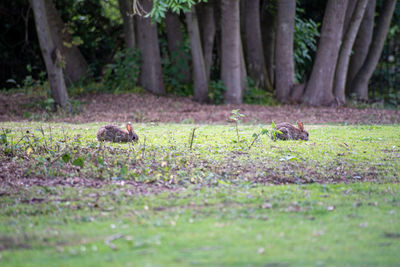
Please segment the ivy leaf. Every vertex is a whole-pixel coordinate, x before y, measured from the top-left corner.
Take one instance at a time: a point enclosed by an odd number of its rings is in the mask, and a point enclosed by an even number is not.
[[[72,165],[81,167],[82,169],[84,166],[84,159],[81,157],[76,158],[73,162],[72,160]]]
[[[66,163],[68,163],[70,160],[70,155],[66,153],[62,155],[62,160]]]

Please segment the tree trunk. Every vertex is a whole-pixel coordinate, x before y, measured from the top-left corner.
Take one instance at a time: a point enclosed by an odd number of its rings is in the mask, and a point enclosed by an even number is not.
[[[191,48],[192,61],[193,69],[194,91],[194,99],[199,102],[202,103],[206,102],[208,97],[208,81],[207,76],[202,47],[197,17],[196,13],[196,9],[192,6],[191,12],[186,12],[186,19]]]
[[[366,59],[362,67],[355,77],[352,83],[352,87],[358,99],[367,100],[368,98],[368,84],[371,77],[375,69],[380,57],[383,48],[387,33],[389,29],[391,20],[396,4],[396,0],[385,0],[382,7],[376,27],[374,31],[372,42]]]
[[[265,63],[269,79],[272,86],[274,85],[275,81],[274,77],[275,67],[275,53],[276,33],[276,29],[277,19],[275,7],[272,0],[263,0],[261,23],[262,27],[261,27],[263,43],[264,51]]]
[[[246,2],[248,1],[241,1],[239,0],[239,10],[240,30],[240,37],[239,35],[240,43],[240,63],[241,75],[241,79],[242,97],[244,92],[248,90],[247,83],[248,76],[247,73],[245,57],[245,46],[242,39],[246,39],[245,22],[246,13],[245,15]]]
[[[134,22],[133,15],[132,4],[131,0],[118,0],[119,7],[122,19],[123,19],[123,26],[124,36],[126,48],[131,49],[135,47],[135,39]]]
[[[41,50],[45,63],[49,81],[51,92],[56,104],[62,107],[66,107],[68,102],[68,96],[61,66],[60,66],[62,58],[60,51],[55,44],[52,39],[51,33],[48,22],[45,0],[31,0],[31,3],[35,19],[37,33]]]
[[[376,0],[369,0],[365,13],[356,38],[353,48],[353,53],[350,60],[349,66],[346,83],[346,93],[349,95],[352,91],[352,82],[355,76],[361,68],[367,56],[368,52],[372,39],[374,24],[374,19],[376,4]]]
[[[246,43],[246,51],[248,71],[250,77],[255,83],[256,87],[267,88],[271,88],[271,86],[268,75],[266,70],[263,51],[261,30],[260,23],[260,0],[247,0],[245,3],[245,21]]]
[[[346,102],[345,95],[345,87],[348,68],[350,57],[351,51],[359,29],[366,7],[368,3],[368,0],[358,0],[355,8],[348,28],[346,33],[345,33],[343,42],[341,47],[338,61],[336,69],[334,84],[334,93],[337,100],[339,104],[343,104]]]
[[[214,16],[214,0],[210,0],[206,3],[202,3],[196,6],[197,9],[199,25],[201,25],[200,29],[202,41],[202,45],[205,65],[206,71],[207,80],[211,79],[210,78],[210,74],[214,44],[215,37],[216,31],[216,26]]]
[[[184,45],[184,38],[181,26],[181,23],[177,14],[171,12],[171,11],[166,13],[165,23],[166,27],[167,36],[169,53],[170,53],[170,57],[172,61],[177,67],[179,71],[183,76],[183,82],[188,83],[191,81],[191,77],[190,72],[188,60],[185,53],[183,49]]]
[[[67,30],[65,30],[65,26],[61,18],[56,9],[52,0],[44,1],[45,5],[49,28],[51,36],[53,42],[60,51],[62,55],[65,62],[65,67],[63,71],[65,77],[65,81],[67,84],[79,82],[87,73],[88,65],[85,59],[77,46],[72,44],[72,39]],[[64,45],[68,42],[68,46]]]
[[[138,42],[138,46],[141,52],[141,71],[139,80],[141,85],[147,90],[155,94],[164,94],[165,90],[162,78],[161,59],[157,31],[157,27],[156,23],[152,23],[150,18],[139,16],[138,15],[136,24],[138,28],[137,32]],[[141,2],[145,11],[149,12],[152,7],[152,0],[144,0]]]
[[[321,35],[316,56],[312,71],[303,96],[303,101],[308,105],[316,106],[325,105],[330,105],[334,104],[333,87],[333,83],[338,56],[341,43],[342,34],[344,23],[344,19],[348,0],[328,0],[325,12],[322,26]]]
[[[343,31],[342,30],[343,36],[347,33],[349,28],[351,25],[351,21],[353,17],[353,15],[356,9],[356,6],[359,1],[360,0],[349,0],[347,5],[344,22]]]
[[[277,28],[276,34],[275,57],[276,68],[275,73],[276,95],[278,100],[282,103],[286,103],[289,101],[290,91],[294,84],[295,78],[294,70],[293,47],[294,29],[296,5],[296,0],[280,0],[278,3]]]
[[[226,103],[234,104],[238,104],[242,103],[242,83],[241,56],[240,25],[239,0],[221,0],[221,44],[222,48],[221,69],[221,77],[226,87],[225,98]]]
[[[242,91],[246,91],[248,90],[247,83],[247,76],[248,78],[247,72],[245,59],[244,54],[243,44],[241,39],[239,36],[240,42],[240,62],[241,80],[241,85]]]

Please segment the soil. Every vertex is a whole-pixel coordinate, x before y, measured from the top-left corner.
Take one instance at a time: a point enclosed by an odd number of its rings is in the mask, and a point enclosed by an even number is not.
[[[46,117],[48,121],[77,123],[96,122],[147,122],[205,123],[211,123],[215,124],[228,123],[232,110],[237,109],[246,116],[243,121],[249,123],[262,123],[281,122],[285,121],[293,123],[297,121],[303,121],[305,125],[310,124],[340,123],[347,124],[389,124],[400,123],[400,110],[377,109],[371,108],[360,109],[349,107],[307,107],[299,105],[262,106],[256,105],[218,105],[200,104],[188,98],[182,97],[163,97],[146,94],[94,94],[77,98],[82,105],[79,112],[73,115],[63,116],[54,116]],[[30,114],[29,118],[36,118],[32,115],[43,113],[43,108],[39,108],[31,103],[40,103],[43,99],[27,96],[19,92],[18,94],[0,94],[0,121],[23,121],[27,120],[26,114]]]

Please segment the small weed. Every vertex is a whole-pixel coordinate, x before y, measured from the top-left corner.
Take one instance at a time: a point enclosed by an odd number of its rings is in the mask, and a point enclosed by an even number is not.
[[[262,128],[261,129],[259,132],[253,133],[252,137],[253,139],[249,147],[248,146],[249,151],[251,148],[261,135],[269,135],[269,133],[268,129]]]
[[[282,134],[282,132],[276,129],[276,125],[274,121],[272,121],[271,128],[272,128],[270,132],[270,138],[274,141],[276,141],[277,140],[277,136],[278,134]]]
[[[236,109],[231,111],[232,115],[229,118],[235,122],[235,126],[237,138],[237,142],[238,144],[240,140],[239,137],[239,131],[238,126],[241,121],[241,118],[245,117],[245,115],[240,113],[239,112],[240,109]]]
[[[190,134],[189,145],[191,151],[192,149],[193,143],[195,135],[195,132],[197,128],[193,128],[192,131],[191,136]]]

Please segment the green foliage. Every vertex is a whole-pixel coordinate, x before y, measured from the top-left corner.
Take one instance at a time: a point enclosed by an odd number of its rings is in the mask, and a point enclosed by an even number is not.
[[[8,144],[7,135],[12,132],[11,131],[10,129],[4,129],[0,136],[0,140],[1,144],[6,145]]]
[[[249,77],[248,76],[246,85],[247,89],[244,92],[243,98],[243,102],[247,104],[253,104],[260,105],[273,106],[278,104],[278,102],[275,98],[272,92],[267,91],[256,86],[254,81]]]
[[[55,2],[57,9],[61,16],[66,26],[66,30],[72,35],[72,40],[69,45],[73,43],[77,43],[81,52],[89,64],[90,71],[90,75],[94,77],[101,76],[104,65],[110,61],[110,57],[122,32],[121,25],[122,21],[119,10],[117,0],[83,1],[57,0]]]
[[[186,12],[190,11],[191,7],[196,4],[200,2],[207,2],[207,0],[196,0],[198,1],[192,0],[154,0],[152,9],[149,14],[146,15],[149,16],[154,20],[160,23],[162,19],[165,18],[165,14],[169,8],[174,13]]]
[[[48,97],[52,94],[50,94],[50,89],[47,82],[47,75],[45,71],[41,71],[37,76],[37,78],[34,78],[32,74],[33,69],[32,65],[28,64],[26,67],[26,70],[28,74],[22,81],[22,84],[17,83],[14,79],[8,79],[7,82],[8,83],[13,85],[13,89],[18,91],[19,90],[23,91],[25,94],[39,96]]]
[[[140,66],[140,58],[139,51],[135,49],[128,49],[130,50],[118,51],[116,54],[113,63],[107,65],[104,77],[103,76],[104,82],[103,86],[106,90],[114,92],[127,91],[135,88],[139,76]]]
[[[210,100],[213,104],[220,105],[224,103],[224,95],[226,91],[226,88],[222,80],[219,80],[215,81],[213,80],[209,82],[209,87],[208,96]]]
[[[265,128],[263,128],[260,124],[259,126],[260,130],[257,132],[253,133],[252,137],[253,139],[249,147],[250,150],[252,146],[253,146],[260,136],[265,135],[269,135],[269,130]]]
[[[163,40],[165,44],[163,51],[162,66],[163,81],[165,85],[167,93],[170,93],[181,96],[188,96],[193,95],[193,85],[187,83],[185,75],[182,71],[183,69],[187,69],[188,67],[185,60],[189,58],[189,53],[188,49],[185,44],[179,48],[179,51],[173,52],[172,55],[168,56],[168,50],[166,46],[166,40]]]
[[[83,168],[84,166],[84,160],[82,156],[75,158],[71,163],[72,165],[77,166]]]
[[[277,136],[278,134],[282,134],[282,132],[281,131],[276,129],[276,125],[274,121],[272,121],[271,126],[270,137],[273,141],[277,141]]]
[[[296,12],[294,38],[294,52],[295,70],[295,74],[296,82],[301,83],[311,71],[312,67],[312,57],[314,53],[317,49],[316,45],[317,39],[319,36],[319,31],[318,29],[320,25],[311,19],[303,19],[298,15],[305,13],[304,9],[296,8]]]

